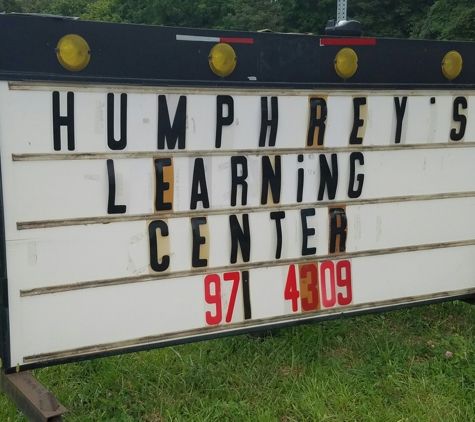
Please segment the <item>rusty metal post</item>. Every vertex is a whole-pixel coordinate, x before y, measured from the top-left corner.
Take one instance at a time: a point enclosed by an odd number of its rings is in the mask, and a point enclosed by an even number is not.
[[[49,391],[28,371],[11,374],[6,374],[0,370],[0,387],[31,422],[63,422],[62,415],[69,411],[63,406],[62,406],[53,394]]]

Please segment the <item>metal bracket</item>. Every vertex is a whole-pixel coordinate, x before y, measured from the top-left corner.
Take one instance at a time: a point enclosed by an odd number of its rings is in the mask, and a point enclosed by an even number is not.
[[[28,371],[11,374],[6,374],[0,369],[0,387],[5,393],[16,405],[31,422],[63,422],[62,415],[68,412],[68,409],[61,405],[54,395],[49,391]]]

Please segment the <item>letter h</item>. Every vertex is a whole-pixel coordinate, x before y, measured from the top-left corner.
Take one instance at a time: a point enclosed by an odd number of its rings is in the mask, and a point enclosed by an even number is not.
[[[54,151],[61,151],[61,126],[67,126],[68,150],[73,152],[75,149],[75,141],[74,118],[74,92],[67,92],[67,116],[60,116],[60,93],[57,91],[53,91],[53,133]]]

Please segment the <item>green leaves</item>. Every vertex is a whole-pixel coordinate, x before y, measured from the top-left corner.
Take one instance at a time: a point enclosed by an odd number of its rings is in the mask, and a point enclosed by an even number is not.
[[[271,2],[267,0],[231,0],[229,3],[228,13],[222,19],[220,26],[225,29],[258,31],[264,29],[270,29],[274,31],[281,31],[283,28],[283,20],[281,6],[280,2]]]
[[[349,2],[349,14],[355,19],[361,22],[364,36],[372,36],[396,38],[409,38],[412,32],[414,25],[424,19],[430,7],[434,2],[434,0],[420,0],[416,2],[412,0],[358,0]]]
[[[22,0],[0,0],[0,12],[25,12],[48,13],[69,16],[77,16],[87,20],[91,20],[185,27],[242,30],[254,31],[264,29],[287,32],[323,34],[327,21],[336,18],[336,10],[337,0]],[[472,0],[420,0],[416,2],[412,0],[349,0],[348,5],[348,19],[354,19],[361,22],[364,36],[372,36],[402,38],[455,39],[462,40],[475,39],[475,5]]]
[[[122,22],[123,20],[119,12],[119,8],[117,2],[114,0],[98,0],[87,4],[85,11],[81,14],[81,18],[85,20],[107,21],[110,22]]]
[[[475,40],[475,5],[472,0],[461,0],[457,1],[449,0],[436,0],[430,9],[426,17],[416,26],[412,35],[415,38],[440,39]]]

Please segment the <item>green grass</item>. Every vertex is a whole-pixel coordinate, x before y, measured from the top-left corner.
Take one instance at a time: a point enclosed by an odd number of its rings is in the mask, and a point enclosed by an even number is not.
[[[263,341],[257,341],[241,336],[55,367],[34,371],[38,379],[45,384],[71,412],[63,418],[66,422],[79,421],[155,422],[170,421],[379,421],[383,422],[424,421],[475,421],[475,307],[461,302],[457,302],[285,329]],[[7,398],[0,392],[0,422],[26,421]]]

